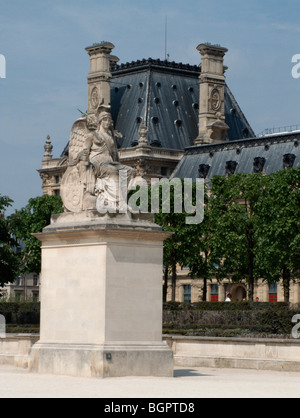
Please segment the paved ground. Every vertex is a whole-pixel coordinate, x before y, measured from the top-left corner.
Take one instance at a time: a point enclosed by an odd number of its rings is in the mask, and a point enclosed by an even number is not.
[[[7,366],[0,366],[0,398],[165,398],[284,398],[299,398],[300,392],[300,373],[279,372],[232,369],[195,368],[175,368],[174,378],[132,377],[97,379],[75,378],[74,377],[30,374],[25,370]]]

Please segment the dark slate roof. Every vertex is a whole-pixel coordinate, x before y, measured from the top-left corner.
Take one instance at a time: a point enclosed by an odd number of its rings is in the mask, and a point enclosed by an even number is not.
[[[117,65],[112,69],[111,92],[111,111],[115,127],[124,137],[122,148],[129,148],[138,144],[140,123],[142,119],[146,122],[149,132],[148,136],[151,146],[169,149],[182,150],[193,145],[194,141],[198,134],[199,90],[199,77],[202,67],[186,64],[157,60],[150,58],[125,64]],[[230,128],[227,136],[230,141],[246,137],[256,136],[227,85],[225,91],[225,114],[226,122]],[[62,157],[68,155],[68,143],[60,156]]]
[[[113,76],[111,83],[111,96],[112,114],[116,129],[122,133],[124,137],[122,148],[128,148],[136,145],[139,138],[139,126],[141,119],[145,120],[148,128],[150,145],[164,148],[181,150],[192,145],[198,134],[199,88],[199,75],[201,70],[199,66],[193,66],[179,63],[157,60],[149,59],[116,66],[112,72]],[[255,135],[227,85],[225,91],[225,112],[226,122],[229,126],[228,139],[234,140]]]
[[[255,160],[259,171],[259,163],[261,163],[261,168],[267,174],[283,169],[287,166],[300,167],[300,131],[297,132],[268,136],[209,145],[194,146],[186,149],[185,154],[177,166],[172,177],[197,179],[196,178],[202,177],[199,173],[199,167],[202,172],[208,169],[208,177],[209,179],[216,175],[222,176],[226,176],[226,165],[228,170],[233,167],[233,171],[237,173],[250,173],[254,172],[254,162]]]

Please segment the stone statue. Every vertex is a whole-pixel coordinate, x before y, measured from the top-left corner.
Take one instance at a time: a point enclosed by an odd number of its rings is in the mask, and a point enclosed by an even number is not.
[[[105,107],[99,107],[97,114],[88,115],[86,114],[75,122],[72,128],[69,143],[69,165],[62,179],[61,194],[65,210],[71,212],[78,212],[97,209],[98,213],[115,213],[126,210],[126,202],[127,196],[124,196],[123,190],[127,191],[127,185],[129,188],[135,177],[135,169],[120,163],[117,146],[117,142],[121,137],[120,133],[113,130],[113,123],[110,112]],[[126,181],[126,187],[119,186]]]

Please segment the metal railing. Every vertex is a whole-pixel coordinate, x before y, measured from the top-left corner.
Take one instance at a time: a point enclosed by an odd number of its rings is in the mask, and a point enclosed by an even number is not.
[[[296,131],[300,131],[300,125],[289,125],[291,126],[286,126],[275,128],[268,128],[261,132],[258,136],[259,137],[280,133],[287,133]]]

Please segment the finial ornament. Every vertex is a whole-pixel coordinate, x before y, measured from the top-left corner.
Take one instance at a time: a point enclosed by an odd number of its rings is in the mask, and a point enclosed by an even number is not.
[[[53,155],[52,157],[53,144],[52,146],[50,135],[48,135],[46,141],[46,142],[44,146],[45,153],[44,154],[43,160],[48,160],[52,159]]]
[[[138,142],[138,146],[148,146],[148,130],[146,125],[144,121],[145,120],[142,120],[141,125],[139,132],[140,137]]]

